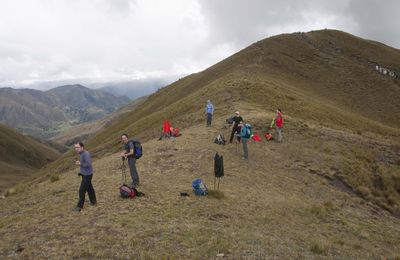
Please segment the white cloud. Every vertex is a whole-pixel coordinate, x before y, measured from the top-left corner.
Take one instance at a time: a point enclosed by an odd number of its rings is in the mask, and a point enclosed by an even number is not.
[[[299,1],[291,0],[284,1],[260,0],[172,0],[168,1],[156,0],[93,0],[89,1],[77,0],[1,0],[0,5],[0,85],[26,83],[30,83],[38,81],[91,78],[97,79],[124,78],[137,78],[197,72],[211,65],[256,41],[276,34],[327,28],[333,28],[342,30],[399,47],[400,43],[400,31],[396,30],[400,25],[400,20],[397,12],[400,8],[400,2],[395,1],[351,0],[324,1],[310,0]]]

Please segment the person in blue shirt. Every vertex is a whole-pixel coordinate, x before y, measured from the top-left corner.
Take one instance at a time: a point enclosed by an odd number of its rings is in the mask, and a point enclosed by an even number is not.
[[[92,162],[90,154],[88,151],[84,150],[84,143],[80,142],[74,145],[75,150],[79,156],[79,161],[77,160],[75,164],[80,166],[80,171],[78,175],[82,177],[81,183],[79,191],[79,200],[77,205],[74,211],[81,211],[84,205],[85,199],[85,194],[87,191],[91,205],[96,205],[97,203],[95,192],[91,180],[92,180],[93,172]]]
[[[207,116],[207,127],[210,127],[211,126],[212,116],[214,111],[214,107],[210,100],[208,100],[206,105],[205,112]]]

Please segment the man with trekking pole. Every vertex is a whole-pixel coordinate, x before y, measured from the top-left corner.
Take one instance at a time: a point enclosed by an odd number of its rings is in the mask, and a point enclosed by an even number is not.
[[[126,133],[121,136],[122,142],[124,145],[124,151],[125,152],[121,153],[121,156],[128,161],[128,163],[132,180],[131,188],[132,188],[136,189],[139,184],[139,176],[136,167],[135,149],[133,141],[129,141],[128,136]]]

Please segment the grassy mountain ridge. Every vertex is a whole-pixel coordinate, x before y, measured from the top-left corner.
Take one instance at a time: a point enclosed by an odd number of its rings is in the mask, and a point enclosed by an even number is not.
[[[40,168],[49,162],[53,161],[59,157],[59,153],[55,150],[27,136],[24,136],[5,126],[1,125],[0,126],[0,191],[4,191],[4,189],[13,185],[28,177]]]
[[[399,55],[394,55],[395,50],[345,33],[337,31],[324,30],[313,32],[275,36],[256,43],[247,48],[201,72],[188,76],[153,94],[135,110],[101,131],[87,142],[87,146],[96,158],[121,149],[120,134],[127,133],[144,141],[159,137],[163,119],[170,119],[175,127],[185,128],[204,121],[204,105],[207,99],[211,99],[216,107],[215,116],[229,117],[238,108],[245,110],[252,108],[259,110],[273,111],[278,107],[282,108],[286,116],[299,119],[306,125],[315,125],[357,134],[373,140],[383,140],[392,144],[387,151],[395,157],[400,138],[400,131],[398,126],[400,91],[397,80],[376,72],[371,64],[387,62],[389,56],[393,56],[392,66],[399,64]],[[393,199],[398,197],[398,174],[395,170],[400,159],[394,159],[394,163],[377,170],[375,163],[364,162],[354,167],[344,156],[339,158],[341,171],[346,174],[340,178],[355,191],[364,190],[368,197],[393,212],[397,212],[397,203],[392,204]],[[67,170],[71,154],[57,161],[53,166],[55,172]],[[379,176],[387,175],[388,185],[376,185],[375,179],[370,176],[371,172]],[[262,131],[266,131],[273,114],[259,122],[250,122],[262,125]],[[383,55],[379,60],[377,55],[366,52],[361,56],[359,49],[363,48],[372,49]],[[375,162],[376,158],[369,154],[361,158]],[[361,171],[361,178],[353,177],[356,171]],[[243,114],[245,121],[252,114]],[[381,95],[371,95],[377,91]],[[367,83],[368,90],[364,90]],[[376,190],[371,197],[372,190]]]
[[[199,73],[188,76],[156,92],[137,108],[102,130],[85,144],[93,155],[95,171],[94,186],[98,193],[99,205],[94,208],[87,205],[78,218],[70,212],[76,198],[79,184],[72,151],[44,169],[41,181],[33,180],[28,184],[35,195],[25,200],[22,195],[11,196],[0,202],[4,209],[0,232],[5,242],[0,247],[0,255],[14,254],[21,257],[112,258],[125,258],[134,255],[140,258],[212,258],[221,253],[230,258],[332,258],[355,259],[380,258],[397,259],[399,255],[400,207],[400,131],[398,125],[398,80],[378,73],[372,65],[376,63],[386,67],[395,67],[399,62],[397,50],[338,31],[324,30],[304,34],[300,33],[272,37],[254,44],[232,56]],[[265,142],[249,142],[250,160],[241,160],[241,147],[231,143],[223,147],[213,143],[214,136],[223,131],[227,137],[229,131],[224,125],[224,120],[236,110],[241,111],[245,121],[252,123],[256,135],[265,133],[277,107],[282,107],[285,116],[284,143]],[[119,199],[118,189],[121,180],[119,151],[121,147],[120,136],[124,132],[141,139],[145,155],[137,162],[141,180],[140,190],[147,195],[132,201]],[[216,151],[225,156],[225,174],[220,191],[203,198],[194,197],[191,192],[191,180],[201,177],[211,189],[213,185],[213,157]],[[174,127],[181,127],[183,135],[175,140],[157,141],[163,119],[170,119]],[[207,99],[211,99],[216,107],[213,126],[205,128],[204,107]],[[51,239],[45,235],[53,226],[56,237]],[[191,194],[188,198],[179,196],[179,191]],[[12,206],[14,202],[21,206],[17,210]],[[21,230],[30,235],[19,236]],[[131,218],[132,211],[140,218]]]

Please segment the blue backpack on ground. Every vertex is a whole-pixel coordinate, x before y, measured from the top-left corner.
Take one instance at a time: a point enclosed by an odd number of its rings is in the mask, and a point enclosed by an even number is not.
[[[241,132],[241,137],[248,139],[251,137],[252,133],[252,126],[249,124],[247,123],[242,127]]]
[[[201,179],[196,179],[192,181],[192,184],[193,190],[196,195],[203,196],[208,194],[208,189],[206,185],[205,185]]]

